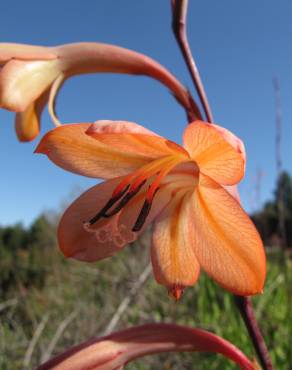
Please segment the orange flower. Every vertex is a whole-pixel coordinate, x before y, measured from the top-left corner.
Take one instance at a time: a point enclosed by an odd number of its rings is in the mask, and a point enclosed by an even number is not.
[[[0,107],[16,112],[16,131],[20,141],[31,141],[39,134],[40,116],[45,105],[49,102],[49,111],[54,121],[58,126],[59,122],[54,111],[55,98],[63,82],[70,76],[87,73],[105,72],[147,75],[159,81],[168,87],[177,99],[184,107],[190,116],[199,116],[199,112],[186,89],[182,86],[178,80],[161,65],[145,55],[126,49],[117,46],[98,43],[81,43],[71,44],[54,47],[46,47],[18,44],[0,43]]]
[[[87,261],[96,261],[110,256],[121,250],[127,244],[134,241],[150,223],[154,223],[151,252],[154,274],[158,282],[166,286],[177,300],[185,287],[195,284],[199,276],[200,266],[223,287],[237,295],[252,295],[262,291],[265,278],[265,255],[261,240],[253,224],[238,202],[224,187],[236,185],[243,178],[245,166],[245,155],[242,143],[227,130],[197,120],[186,127],[183,137],[183,146],[161,137],[136,124],[127,122],[99,121],[94,124],[80,124],[66,125],[55,129],[46,134],[35,152],[46,154],[54,163],[67,170],[86,176],[106,179],[106,181],[93,187],[83,194],[67,209],[60,222],[58,230],[59,245],[65,256]]]
[[[212,352],[221,354],[238,364],[241,369],[248,370],[256,370],[255,365],[237,348],[229,342],[213,334],[203,330],[190,328],[171,324],[150,324],[130,328],[101,338],[95,338],[72,348],[55,358],[40,366],[37,370],[78,370],[82,369],[101,370],[112,370],[121,369],[128,363],[133,360],[150,354],[179,351],[182,352]]]

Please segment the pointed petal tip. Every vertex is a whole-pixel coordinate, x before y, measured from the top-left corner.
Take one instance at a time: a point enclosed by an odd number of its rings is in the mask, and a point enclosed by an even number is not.
[[[174,285],[174,286],[168,288],[168,295],[172,297],[176,302],[180,300],[184,292],[184,287],[178,285]]]
[[[60,127],[56,127],[49,131],[43,136],[42,137],[35,150],[34,149],[34,153],[39,154],[43,154],[48,155],[48,154],[50,151],[50,147],[49,143],[51,138],[57,130],[64,126],[58,126]]]
[[[42,139],[35,149],[33,153],[36,154],[46,154],[46,150],[44,145],[43,144],[43,139]]]
[[[252,292],[251,295],[262,295],[264,292],[264,283],[266,281],[263,281],[263,283],[260,284],[259,287]]]

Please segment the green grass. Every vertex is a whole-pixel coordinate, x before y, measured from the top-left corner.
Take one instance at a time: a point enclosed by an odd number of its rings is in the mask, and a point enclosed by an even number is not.
[[[22,282],[23,271],[32,260],[29,256],[29,251],[18,263],[14,273],[15,286],[2,293],[0,304],[0,370],[24,369],[25,357],[29,369],[37,367],[51,346],[54,355],[93,336],[102,334],[123,298],[128,295],[129,291],[148,263],[147,234],[143,244],[135,243],[113,258],[94,264],[86,264],[71,260],[65,260],[57,250],[48,248],[34,253],[33,261],[36,277],[39,273],[44,281],[39,285],[35,279],[33,285]],[[116,329],[147,322],[174,322],[210,330],[234,343],[250,357],[254,357],[254,353],[244,326],[234,305],[232,296],[217,286],[208,276],[202,275],[197,285],[186,290],[181,301],[175,302],[168,296],[164,287],[157,285],[151,275],[133,299],[129,307],[119,320]],[[289,369],[289,363],[292,363],[292,346],[289,342],[289,333],[292,327],[291,304],[292,275],[291,261],[286,257],[286,268],[283,267],[283,260],[279,252],[268,253],[268,276],[264,294],[253,299],[256,314],[270,350],[275,369]],[[128,365],[127,369],[135,370],[164,369],[209,369],[237,369],[235,365],[219,355],[212,354],[192,353],[177,354],[173,353],[146,357]],[[39,330],[39,336],[34,345],[32,339]],[[28,348],[33,349],[28,357]]]

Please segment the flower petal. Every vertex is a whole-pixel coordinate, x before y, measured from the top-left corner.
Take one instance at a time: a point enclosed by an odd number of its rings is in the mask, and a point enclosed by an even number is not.
[[[39,134],[40,130],[40,117],[46,103],[48,99],[48,93],[47,91],[42,95],[34,102],[29,105],[27,109],[23,112],[16,113],[15,126],[17,136],[20,142],[25,142],[32,141]]]
[[[216,128],[228,143],[233,146],[234,150],[235,148],[237,152],[241,154],[245,162],[246,160],[246,153],[244,144],[242,140],[240,139],[230,131],[225,128],[215,124],[212,124],[212,127]]]
[[[223,185],[232,185],[238,183],[242,178],[244,174],[245,162],[242,152],[240,152],[231,145],[229,141],[221,134],[217,128],[210,124],[205,123],[201,121],[195,121],[185,129],[183,140],[184,140],[184,147],[189,153],[191,157],[195,160],[199,167],[201,172]]]
[[[233,293],[239,295],[252,295],[262,292],[265,279],[266,268],[265,267],[265,255],[261,239],[255,227],[247,215],[236,200],[222,187],[206,176],[201,175],[199,184],[192,199],[193,225],[194,236],[193,245],[194,250],[200,264],[205,271],[210,275],[222,286]]]
[[[113,147],[122,152],[134,153],[153,159],[168,155],[182,155],[188,156],[187,152],[182,147],[175,143],[160,136],[138,124],[124,121],[115,121],[103,120],[101,121],[96,121],[86,132],[89,136],[100,142]]]
[[[12,60],[4,66],[0,72],[0,107],[17,112],[22,112],[37,98],[46,90],[57,77],[60,72],[60,65],[58,60],[44,60],[30,61]]]
[[[30,85],[30,90],[26,87],[22,81],[20,87],[17,79],[28,72],[32,71],[35,76],[37,74],[41,85],[51,72],[51,67],[55,62],[58,69],[58,73],[63,73],[66,78],[76,74],[105,72],[112,73],[122,73],[138,75],[146,75],[160,82],[164,85],[169,88],[179,103],[184,107],[189,118],[192,119],[201,118],[201,114],[196,104],[193,100],[187,89],[164,67],[154,60],[140,53],[113,45],[89,42],[82,43],[68,44],[55,47],[46,47],[21,44],[0,43],[0,66],[6,63],[3,70],[9,70],[4,73],[10,75],[6,78],[1,72],[0,78],[8,87],[2,86],[0,90],[0,106],[9,110],[16,111],[23,111],[31,101],[29,99],[37,97],[33,91],[38,87],[34,79]],[[14,88],[19,88],[28,92],[26,94],[19,94]],[[27,64],[28,68],[25,67],[26,71],[20,71],[20,67]],[[19,95],[23,95],[23,101],[21,101]],[[56,75],[51,81],[51,82],[58,76]],[[9,86],[9,80],[13,81]],[[40,76],[42,72],[44,76]]]
[[[8,61],[12,59],[25,60],[52,60],[57,58],[57,55],[47,47],[22,44],[12,43],[0,43],[0,64]]]
[[[85,230],[84,223],[91,219],[103,206],[111,196],[114,189],[118,184],[120,180],[119,179],[115,179],[96,185],[84,193],[72,203],[70,207],[66,210],[62,217],[58,227],[58,238],[59,246],[65,256],[75,258],[86,261],[96,261],[110,256],[119,251],[121,247],[110,240],[103,243],[98,243],[95,233],[92,233]]]
[[[157,136],[149,134],[149,131],[133,123],[125,122],[101,121],[100,127],[111,127],[114,132],[116,124],[119,131],[113,134],[102,134],[100,140],[96,140],[85,133],[91,124],[78,124],[64,125],[49,132],[44,136],[37,148],[35,152],[45,154],[57,165],[69,171],[89,177],[100,178],[111,178],[126,175],[146,164],[154,158],[158,156],[164,156],[171,151],[166,144],[166,140]],[[142,140],[134,140],[131,132],[138,129],[148,134],[142,137],[148,137],[144,141],[144,146]],[[153,152],[150,143],[151,142],[153,146]],[[165,152],[161,149],[160,148],[165,148]]]
[[[118,46],[100,43],[86,42],[78,43],[62,45],[51,49],[62,60],[63,70],[67,70],[72,74],[104,72],[117,73],[122,73],[138,75],[146,75],[160,82],[167,87],[168,87],[177,100],[186,110],[189,117],[200,118],[201,114],[196,104],[193,100],[187,89],[163,66],[151,58],[140,53],[127,49]]]
[[[164,352],[212,352],[221,354],[238,364],[241,369],[246,370],[254,370],[253,363],[236,347],[231,343],[216,335],[207,331],[173,324],[147,324],[134,327],[117,332],[105,337],[94,338],[70,349],[45,363],[40,366],[37,370],[78,370],[82,369],[103,370],[114,370],[121,369],[129,362],[135,359],[146,355]]]
[[[184,287],[193,285],[198,280],[200,268],[192,246],[191,229],[192,225],[190,217],[190,209],[187,195],[181,198],[177,195],[176,199],[172,200],[155,221],[152,242],[151,255],[154,273],[157,282],[168,287],[170,292],[178,299],[181,291]]]
[[[63,215],[58,228],[58,235],[59,245],[65,256],[71,257],[85,261],[96,261],[110,256],[116,253],[129,243],[134,241],[145,229],[167,203],[169,200],[169,194],[160,192],[157,195],[157,202],[154,203],[148,216],[147,221],[139,233],[135,233],[131,231],[143,205],[145,198],[139,194],[124,208],[117,214],[109,219],[106,219],[97,224],[90,227],[90,231],[86,231],[83,223],[88,221],[99,212],[111,197],[114,189],[124,178],[115,178],[97,185],[93,187],[84,193],[76,200],[71,205]]]

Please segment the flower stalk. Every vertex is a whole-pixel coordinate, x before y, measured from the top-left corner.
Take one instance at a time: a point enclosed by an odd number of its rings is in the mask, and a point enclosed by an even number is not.
[[[186,22],[188,6],[188,0],[171,0],[172,12],[172,25],[173,31],[185,61],[203,107],[208,122],[213,123],[213,116],[201,78],[189,45],[186,30]],[[256,319],[250,297],[246,296],[239,296],[235,295],[235,301],[249,334],[258,357],[263,368],[263,370],[273,370],[273,366],[269,354],[268,350]]]
[[[208,122],[213,123],[213,116],[202,81],[196,64],[194,59],[189,45],[187,36],[186,31],[186,20],[187,14],[188,0],[173,0],[171,4],[173,13],[172,25],[173,31],[187,66],[198,95],[205,113]]]
[[[273,366],[270,358],[268,350],[261,332],[256,319],[252,305],[252,302],[250,297],[235,296],[234,295],[236,305],[239,311],[247,329],[262,366],[263,370],[273,370]]]

